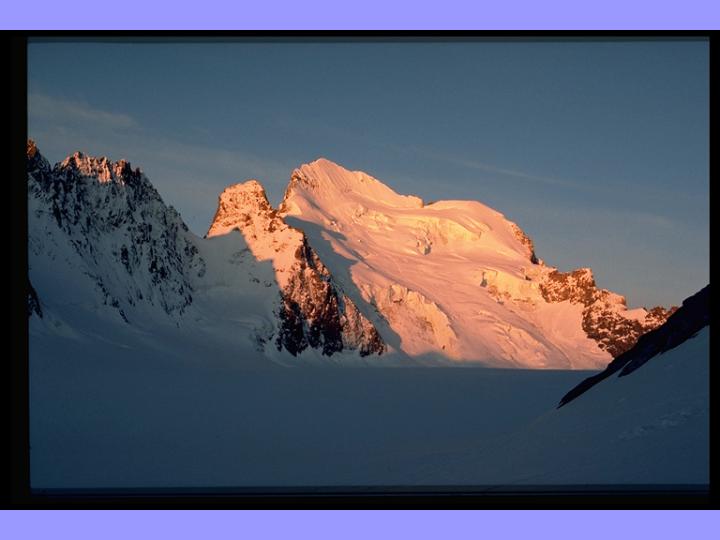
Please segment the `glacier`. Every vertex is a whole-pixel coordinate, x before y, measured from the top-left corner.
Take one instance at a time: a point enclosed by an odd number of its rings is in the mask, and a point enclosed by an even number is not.
[[[137,167],[77,152],[53,166],[28,142],[28,305],[30,392],[31,482],[33,488],[284,486],[472,485],[481,486],[556,483],[705,483],[707,479],[707,387],[708,329],[623,379],[609,379],[561,410],[555,408],[560,396],[634,345],[641,335],[663,324],[676,308],[628,308],[622,296],[596,287],[591,269],[562,273],[538,257],[528,234],[498,212],[476,201],[425,201],[397,193],[375,178],[321,159],[294,170],[282,203],[273,209],[258,181],[230,185],[218,198],[218,209],[203,239],[192,233]]]

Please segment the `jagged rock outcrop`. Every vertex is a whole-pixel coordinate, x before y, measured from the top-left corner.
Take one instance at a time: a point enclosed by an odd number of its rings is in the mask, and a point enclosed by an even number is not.
[[[106,306],[128,324],[165,317],[175,325],[190,324],[206,314],[195,311],[191,319],[184,318],[194,302],[197,287],[206,291],[216,286],[227,262],[211,250],[213,282],[203,281],[209,264],[201,254],[203,240],[192,234],[174,209],[166,205],[142,172],[123,160],[115,162],[77,152],[53,167],[41,154],[32,140],[27,143],[28,194],[30,217],[29,243],[31,275],[35,270],[43,292],[53,288],[54,268],[62,272],[58,276],[71,286],[63,302],[75,303],[95,312]],[[316,349],[326,356],[345,350],[355,350],[362,356],[384,353],[386,346],[376,329],[362,314],[355,304],[336,287],[329,272],[309,245],[303,233],[287,225],[271,207],[260,184],[252,181],[223,191],[208,237],[235,229],[241,231],[257,261],[243,260],[244,248],[231,255],[238,272],[253,272],[258,261],[272,261],[280,294],[275,303],[274,320],[268,322],[262,306],[237,306],[259,321],[247,339],[257,339],[263,347],[267,339],[273,338],[277,348],[296,355],[308,348]],[[249,276],[247,284],[237,283],[248,291],[237,293],[266,297],[274,292],[271,282]],[[42,316],[42,308],[35,288],[28,283],[28,314]],[[225,326],[222,312],[209,315]]]
[[[323,354],[328,356],[346,349],[357,350],[361,356],[384,353],[386,346],[377,330],[368,319],[364,317],[353,302],[335,284],[329,271],[309,244],[303,232],[288,225],[271,206],[261,185],[255,179],[228,188],[220,195],[216,214],[207,234],[208,238],[226,234],[236,228],[242,233],[255,257],[261,261],[268,260],[272,262],[280,290],[281,299],[277,314],[281,324],[274,342],[279,350],[284,349],[295,356],[308,347],[321,350]]]
[[[160,196],[141,171],[123,160],[114,162],[106,158],[96,158],[77,152],[52,168],[33,143],[29,140],[27,150],[29,217],[29,249],[35,254],[68,260],[69,255],[64,248],[69,245],[81,267],[78,271],[91,279],[106,304],[116,308],[121,317],[127,322],[134,307],[141,303],[160,307],[167,315],[181,315],[192,302],[192,277],[203,274],[205,265],[185,224],[174,209],[165,205]]]
[[[662,307],[655,307],[650,310],[641,310],[634,316],[628,316],[626,300],[623,296],[597,287],[591,268],[583,268],[565,273],[554,270],[546,275],[540,285],[540,290],[545,300],[552,303],[566,301],[583,305],[582,327],[588,337],[596,341],[600,348],[610,353],[613,358],[632,348],[642,335],[664,323],[677,307],[666,309]]]
[[[321,348],[322,353],[329,356],[344,349],[357,349],[362,357],[371,354],[381,354],[386,349],[382,339],[375,328],[358,310],[354,303],[346,296],[338,292],[332,281],[331,275],[312,249],[303,235],[301,243],[295,250],[296,263],[291,267],[286,284],[281,291],[282,299],[282,307],[278,314],[282,323],[276,342],[278,348],[284,348],[293,354],[297,354],[307,347]]]
[[[534,244],[532,240],[516,223],[510,222],[510,226],[520,243],[526,247],[528,251],[528,258],[533,265],[541,264],[541,261],[537,257],[535,252],[535,248]]]
[[[270,205],[261,184],[254,180],[228,187],[219,197],[217,211],[204,241],[190,232],[174,208],[167,206],[142,172],[127,162],[91,157],[78,152],[52,167],[31,140],[27,152],[30,263],[32,286],[28,285],[28,313],[52,317],[58,301],[104,315],[109,312],[130,324],[159,317],[175,325],[200,323],[224,339],[225,329],[242,328],[256,350],[298,354],[310,348],[327,357],[342,351],[356,351],[361,357],[395,350],[399,358],[477,362],[489,365],[540,368],[600,368],[633,345],[641,334],[665,322],[673,309],[628,309],[624,297],[598,288],[589,268],[563,274],[537,258],[531,238],[504,215],[476,201],[439,201],[425,205],[418,197],[398,194],[378,180],[360,171],[349,171],[323,158],[294,170],[278,211]],[[56,271],[67,287],[53,293]],[[238,230],[243,239],[228,234]]]
[[[603,372],[586,379],[571,390],[561,399],[558,407],[562,407],[578,397],[600,382],[619,372],[619,377],[629,375],[649,361],[653,361],[658,355],[676,347],[691,338],[710,323],[710,286],[708,285],[699,292],[683,301],[682,307],[676,308],[663,324],[639,337],[635,345],[618,356],[611,362]]]

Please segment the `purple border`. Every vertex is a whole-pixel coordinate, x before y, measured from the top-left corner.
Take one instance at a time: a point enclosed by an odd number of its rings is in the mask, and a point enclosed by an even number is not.
[[[595,30],[690,30],[719,28],[720,24],[720,2],[713,0],[442,0],[266,0],[253,2],[245,0],[218,0],[162,2],[150,0],[111,0],[100,3],[96,0],[35,0],[29,3],[8,2],[3,5],[0,29],[95,29],[99,30],[132,29],[262,30],[337,29],[349,30],[353,29],[532,30]]]
[[[342,540],[390,539],[437,540],[445,538],[456,540],[484,538],[550,540],[592,540],[652,538],[656,540],[675,540],[683,538],[703,540],[715,537],[718,521],[718,511],[685,511],[679,512],[657,511],[632,512],[614,511],[494,511],[395,511],[200,511],[194,512],[172,511],[87,511],[65,512],[29,511],[25,512],[1,512],[0,521],[4,537],[16,539],[91,540],[162,539],[245,539]]]
[[[193,11],[194,2],[179,0],[170,8],[145,0],[124,0],[99,4],[96,0],[34,1],[29,4],[16,2],[4,4],[0,29],[192,29],[205,30],[244,29],[250,30],[273,29],[387,29],[582,30],[605,29],[619,30],[712,29],[720,27],[720,4],[715,0],[609,0],[588,2],[577,0],[459,0],[398,2],[389,0],[369,0],[341,2],[334,0],[266,0],[252,3],[234,0],[204,0],[202,10]],[[404,538],[525,538],[558,540],[582,536],[584,540],[598,540],[652,537],[656,540],[687,538],[703,540],[720,528],[717,512],[506,512],[90,512],[1,511],[0,526],[4,537],[18,539],[51,538],[61,540],[148,538],[285,538],[321,540],[327,539]]]

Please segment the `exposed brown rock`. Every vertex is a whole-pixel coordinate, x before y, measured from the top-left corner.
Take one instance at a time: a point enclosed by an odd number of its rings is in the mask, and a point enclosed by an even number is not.
[[[208,237],[236,227],[244,236],[255,256],[274,258],[278,256],[286,260],[281,268],[277,268],[283,279],[278,278],[280,302],[277,312],[280,323],[275,343],[279,350],[284,349],[296,356],[308,347],[320,350],[325,355],[330,356],[345,349],[357,350],[361,356],[384,353],[386,346],[374,325],[362,315],[355,305],[336,285],[329,271],[308,243],[303,232],[287,224],[270,204],[260,183],[253,180],[227,188],[221,195],[215,216],[208,232]],[[292,257],[288,261],[282,253],[291,253]]]
[[[528,257],[530,261],[534,264],[541,264],[535,253],[534,243],[526,233],[516,224],[511,222],[510,224],[515,235],[518,239],[528,250]]]
[[[33,139],[28,139],[27,144],[27,158],[32,160],[35,156],[37,152],[37,148],[35,143]]]
[[[596,341],[601,349],[616,357],[633,347],[641,336],[664,323],[677,307],[666,309],[660,306],[649,309],[643,320],[626,317],[626,298],[604,289],[597,288],[592,272],[589,268],[583,268],[565,273],[556,270],[549,273],[540,285],[541,292],[545,300],[552,303],[567,301],[584,305],[582,327],[588,337]]]

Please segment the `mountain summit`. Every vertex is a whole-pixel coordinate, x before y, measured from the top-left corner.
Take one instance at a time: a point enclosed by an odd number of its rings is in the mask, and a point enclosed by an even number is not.
[[[624,297],[597,287],[591,269],[562,273],[538,260],[532,240],[517,225],[495,210],[475,201],[438,201],[427,205],[418,197],[401,195],[366,173],[348,170],[324,158],[294,170],[278,213],[304,232],[332,273],[357,302],[369,304],[377,310],[377,323],[387,323],[400,349],[413,356],[439,355],[455,361],[474,361],[503,366],[574,368],[594,368],[604,366],[610,359],[632,346],[639,336],[662,323],[673,310],[628,309]]]
[[[347,348],[359,351],[360,355],[381,354],[385,351],[385,344],[375,328],[358,310],[354,303],[337,288],[330,273],[309,245],[303,232],[287,225],[268,202],[264,189],[257,181],[252,180],[226,188],[220,196],[216,214],[206,236],[211,238],[227,234],[234,230],[240,231],[257,261],[270,261],[275,271],[276,280],[281,292],[282,303],[278,313],[281,326],[275,343],[295,355],[307,347],[320,348],[324,354],[329,355]]]
[[[413,195],[402,195],[366,173],[348,170],[322,157],[293,171],[280,207],[272,208],[259,181],[253,180],[227,187],[219,196],[217,209],[205,239],[191,234],[174,208],[167,206],[142,171],[127,163],[75,153],[53,167],[45,160],[31,140],[27,152],[30,266],[28,308],[36,331],[72,336],[88,331],[85,326],[109,325],[105,335],[131,333],[140,342],[157,339],[161,348],[170,344],[230,355],[244,354],[289,365],[298,361],[377,362],[406,365],[468,362],[491,366],[541,368],[599,368],[635,344],[639,336],[665,322],[672,309],[628,309],[624,297],[597,287],[590,269],[562,273],[537,258],[532,240],[514,223],[495,210],[475,201],[440,201],[428,204]]]

